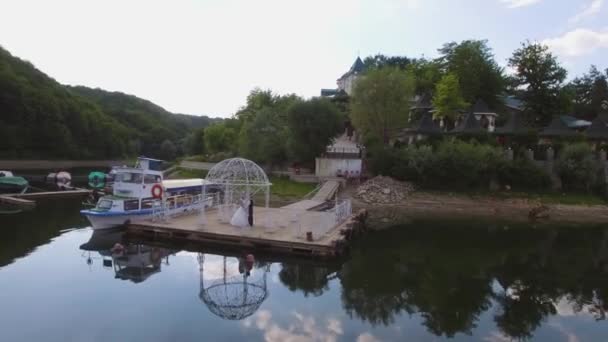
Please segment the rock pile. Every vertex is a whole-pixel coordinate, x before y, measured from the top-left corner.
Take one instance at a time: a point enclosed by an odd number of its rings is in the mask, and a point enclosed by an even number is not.
[[[414,186],[410,183],[397,181],[389,177],[378,176],[369,180],[358,187],[355,196],[365,202],[371,204],[395,204],[404,201],[409,194],[414,191]]]

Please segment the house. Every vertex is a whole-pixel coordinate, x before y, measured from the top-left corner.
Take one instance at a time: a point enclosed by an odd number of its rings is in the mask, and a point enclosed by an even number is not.
[[[343,90],[347,95],[351,96],[356,82],[366,70],[366,67],[360,57],[357,58],[349,70],[340,77],[337,81],[338,89],[321,89],[321,96],[326,97],[332,97],[336,95]]]

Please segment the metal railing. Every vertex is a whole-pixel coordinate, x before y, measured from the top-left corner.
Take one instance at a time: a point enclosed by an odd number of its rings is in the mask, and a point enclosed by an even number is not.
[[[152,220],[155,221],[159,220],[166,221],[170,218],[179,216],[192,214],[200,211],[204,206],[209,207],[213,205],[215,201],[213,196],[207,196],[205,200],[203,200],[203,194],[197,195],[180,195],[164,197],[163,199],[154,201],[152,207]]]

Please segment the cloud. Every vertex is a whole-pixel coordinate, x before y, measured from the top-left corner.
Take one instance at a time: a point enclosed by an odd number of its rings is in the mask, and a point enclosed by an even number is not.
[[[600,31],[595,31],[588,29],[580,28],[570,31],[559,37],[544,40],[542,43],[548,45],[555,53],[570,57],[576,57],[593,53],[596,50],[602,48],[608,48],[608,30]]]
[[[574,16],[569,19],[569,23],[574,24],[579,22],[584,19],[595,15],[601,10],[604,0],[592,0],[592,1],[581,9],[581,11]]]
[[[505,4],[509,8],[515,8],[526,7],[540,2],[543,0],[500,0],[501,3]]]
[[[339,336],[343,334],[342,324],[339,320],[332,318],[328,319],[326,327],[319,325],[314,317],[303,315],[297,312],[293,312],[291,322],[287,323],[287,327],[282,327],[277,323],[273,322],[271,312],[267,310],[260,310],[253,316],[248,318],[242,323],[245,328],[256,328],[264,333],[264,340],[267,342],[313,342],[317,341],[324,342],[336,342]],[[363,342],[372,342],[377,340],[360,340]]]
[[[358,336],[356,341],[359,342],[379,342],[379,339],[378,339],[371,334],[366,332]]]

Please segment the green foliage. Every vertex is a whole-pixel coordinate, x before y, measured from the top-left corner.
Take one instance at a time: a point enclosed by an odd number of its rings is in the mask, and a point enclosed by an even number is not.
[[[272,183],[271,190],[273,196],[277,196],[285,198],[296,198],[300,199],[314,190],[317,184],[313,183],[304,183],[296,182],[291,180],[287,177],[271,177],[270,182]]]
[[[512,161],[502,160],[498,162],[496,173],[496,177],[499,183],[501,184],[510,186],[513,190],[529,191],[530,190],[545,190],[550,188],[551,184],[551,180],[548,174],[542,169],[526,158],[518,158]]]
[[[246,105],[235,114],[234,127],[238,133],[238,154],[257,162],[271,166],[285,163],[287,156],[287,146],[288,129],[286,120],[288,107],[301,99],[294,95],[281,96],[274,94],[269,90],[253,89],[247,98]]]
[[[603,73],[598,70],[596,66],[592,65],[588,73],[576,78],[571,82],[569,83],[568,88],[572,93],[574,112],[583,118],[592,119],[604,110],[603,106],[608,100],[608,70]]]
[[[175,145],[169,140],[168,139],[164,141],[163,141],[160,147],[160,157],[165,160],[173,160],[176,158],[177,154],[177,149]]]
[[[343,119],[335,106],[330,102],[324,99],[316,98],[306,101],[297,102],[289,108],[287,115],[287,123],[289,130],[288,147],[291,155],[295,161],[304,163],[313,162],[315,158],[322,154],[331,143],[334,137],[338,135],[343,129]]]
[[[451,123],[455,121],[459,111],[467,107],[468,103],[464,101],[460,91],[460,85],[458,77],[456,74],[451,73],[442,77],[438,84],[437,82],[434,98],[432,102],[435,109],[434,117],[438,118],[442,118]]]
[[[541,169],[527,160],[508,161],[503,156],[501,150],[489,145],[472,142],[466,142],[454,139],[441,141],[435,149],[430,146],[420,146],[410,145],[400,149],[374,147],[370,152],[369,166],[372,173],[390,176],[400,180],[410,181],[427,188],[434,189],[448,189],[459,190],[482,189],[487,188],[493,179],[498,180],[501,184],[510,186],[515,189],[532,190],[544,190],[550,186],[549,176]]]
[[[226,121],[227,122],[217,123],[205,128],[204,133],[204,143],[206,148],[209,153],[228,152],[232,152],[236,150],[236,144],[238,135],[237,130],[230,126],[230,122]]]
[[[564,107],[559,105],[564,103],[564,95],[562,94],[562,85],[567,76],[567,72],[559,63],[556,57],[549,51],[547,46],[537,43],[525,42],[521,48],[516,50],[513,55],[509,60],[509,66],[515,69],[516,73],[512,78],[512,86],[517,89],[524,88],[520,95],[525,104],[525,111],[528,117],[538,126],[544,126],[550,122],[552,115],[563,113]]]
[[[278,164],[286,160],[286,148],[287,132],[282,115],[275,108],[269,107],[264,107],[252,115],[249,120],[245,121],[241,129],[239,139],[239,151],[242,156],[254,160],[259,163],[270,165],[274,164]]]
[[[443,75],[441,68],[441,64],[434,60],[418,59],[410,63],[407,68],[408,76],[409,77],[415,80],[415,94],[420,95],[432,95],[435,91],[436,85],[441,79]]]
[[[555,165],[558,174],[561,178],[563,187],[567,189],[590,191],[591,187],[596,181],[599,169],[596,160],[594,159],[593,152],[589,144],[583,143],[576,143],[565,146],[561,151]]]
[[[487,41],[485,40],[466,40],[459,43],[453,42],[445,44],[439,51],[441,55],[438,60],[446,73],[453,73],[459,78],[461,92],[465,101],[473,103],[478,99],[482,99],[490,106],[496,108],[499,103],[499,96],[504,92],[505,82],[502,69],[496,62]]]
[[[388,67],[369,71],[365,76],[356,83],[351,105],[351,120],[358,131],[386,144],[392,140],[399,129],[405,127],[408,121],[410,103],[414,90],[414,81],[407,76],[407,72],[395,68]]]
[[[81,87],[73,87],[63,86],[37,69],[31,64],[13,56],[7,51],[0,47],[0,137],[0,157],[9,158],[55,158],[84,159],[119,158],[129,155],[144,154],[153,157],[159,157],[161,143],[167,139],[176,146],[176,154],[181,151],[180,141],[194,129],[205,126],[212,120],[206,117],[172,114],[150,102],[125,94]]]
[[[402,70],[409,66],[413,61],[413,60],[405,56],[389,56],[378,54],[374,56],[369,56],[365,58],[363,62],[367,69],[378,69],[386,67],[390,67],[402,69]]]

